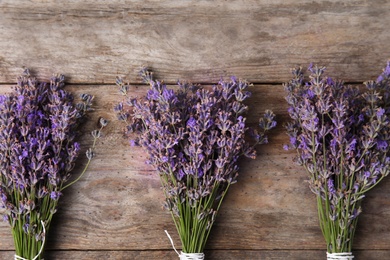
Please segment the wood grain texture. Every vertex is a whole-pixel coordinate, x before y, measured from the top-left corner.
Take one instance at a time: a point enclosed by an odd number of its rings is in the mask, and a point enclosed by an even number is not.
[[[213,251],[205,251],[206,259],[211,260],[259,260],[279,260],[283,259],[294,260],[321,260],[326,259],[326,255],[323,251],[315,250],[213,250]],[[151,260],[177,260],[178,258],[176,254],[173,250],[169,251],[165,250],[166,251],[74,251],[68,250],[70,251],[48,251],[45,255],[45,259],[56,260],[72,260],[76,259],[89,260],[103,259],[112,260],[142,260],[146,259]],[[364,251],[356,251],[354,255],[356,259],[371,260],[386,259],[390,259],[390,252],[383,250],[366,250]],[[13,259],[13,252],[9,251],[0,251],[0,259]]]
[[[150,167],[144,163],[146,155],[140,147],[130,147],[127,140],[123,138],[121,122],[117,121],[112,110],[113,106],[122,99],[114,85],[80,85],[67,87],[73,94],[90,93],[95,95],[96,105],[84,130],[82,145],[85,150],[92,140],[88,134],[95,126],[99,116],[107,118],[110,122],[98,144],[95,158],[88,172],[83,179],[67,190],[61,200],[59,211],[55,216],[46,247],[51,251],[49,259],[153,259],[173,259],[177,258],[163,230],[167,229],[179,248],[179,240],[169,213],[162,209],[163,197],[158,177]],[[238,183],[232,186],[225,200],[207,245],[210,259],[320,259],[324,257],[325,244],[318,226],[315,199],[305,182],[306,174],[303,169],[293,163],[294,151],[287,152],[282,149],[283,144],[289,142],[282,125],[287,119],[286,105],[283,101],[283,87],[279,85],[256,85],[251,89],[253,94],[248,103],[250,110],[247,122],[254,127],[258,118],[266,108],[272,108],[276,114],[279,124],[269,136],[270,144],[259,146],[257,160],[243,159],[240,164],[241,169]],[[375,189],[365,199],[354,246],[360,259],[381,259],[374,257],[390,255],[390,193],[390,180],[386,180]],[[0,223],[0,250],[13,250],[11,233],[7,224]],[[143,85],[131,86],[130,92],[135,96],[144,95],[149,87]],[[0,92],[5,93],[9,86],[0,86]],[[80,159],[80,166],[86,160]],[[0,257],[8,252],[0,252]]]
[[[41,79],[46,79],[53,73],[65,73],[70,84],[67,88],[76,95],[86,92],[95,95],[96,106],[84,128],[81,143],[84,150],[92,143],[89,134],[101,115],[111,121],[98,143],[96,158],[84,178],[67,190],[62,198],[48,238],[46,259],[177,259],[164,230],[168,230],[178,248],[179,242],[170,214],[162,209],[163,195],[158,177],[151,167],[145,164],[146,154],[141,148],[130,147],[122,132],[123,125],[117,121],[112,107],[122,99],[114,85],[116,75],[134,83],[130,90],[133,96],[145,95],[148,87],[141,84],[137,73],[142,65],[151,66],[158,78],[174,84],[178,79],[207,84],[217,82],[220,78],[235,75],[255,83],[249,103],[250,110],[248,123],[255,127],[258,117],[267,109],[272,109],[277,115],[278,126],[269,136],[270,144],[257,147],[258,159],[241,159],[239,180],[228,193],[209,239],[206,252],[207,259],[325,259],[325,244],[318,225],[315,197],[307,187],[305,170],[293,163],[294,151],[285,152],[281,146],[289,141],[282,125],[288,120],[282,84],[290,79],[290,68],[300,64],[306,66],[311,62],[327,66],[329,75],[355,83],[377,78],[389,57],[390,30],[390,2],[385,0],[372,1],[356,0],[337,1],[285,0],[191,1],[169,0],[82,0],[32,0],[28,1],[0,0],[0,93],[6,92],[24,68],[28,68]],[[390,259],[390,180],[385,179],[379,186],[368,193],[363,203],[363,213],[360,217],[354,245],[354,254],[358,260]],[[0,222],[0,259],[13,259],[13,244],[10,230],[6,223]],[[87,161],[80,158],[78,170]]]
[[[76,83],[113,83],[116,75],[132,75],[131,81],[139,82],[139,78],[133,77],[141,65],[154,67],[169,83],[183,78],[198,82],[215,82],[222,76],[236,75],[254,82],[285,82],[289,77],[289,69],[299,64],[306,66],[312,61],[327,66],[334,76],[349,81],[359,82],[376,78],[390,56],[388,45],[390,33],[386,26],[390,21],[390,1],[345,0],[313,1],[309,0],[289,1],[248,0],[230,1],[180,1],[132,0],[100,1],[88,0],[57,1],[39,0],[25,1],[1,0],[0,5],[0,82],[12,82],[24,67],[34,68],[41,75],[47,73],[60,72],[71,76],[70,81]]]

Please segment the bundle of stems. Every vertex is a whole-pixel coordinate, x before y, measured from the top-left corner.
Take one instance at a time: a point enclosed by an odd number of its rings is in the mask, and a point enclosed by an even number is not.
[[[87,150],[88,163],[77,178],[72,180],[71,176],[80,150],[79,143],[75,141],[78,134],[77,129],[91,107],[93,96],[86,94],[82,94],[82,101],[78,104],[73,104],[73,96],[64,90],[64,75],[53,76],[49,83],[39,82],[26,71],[23,76],[18,78],[18,82],[11,93],[0,96],[0,188],[1,206],[4,210],[4,220],[10,224],[12,231],[16,254],[14,259],[42,259],[45,245],[46,234],[48,233],[53,216],[57,210],[58,203],[63,191],[82,177],[86,170],[93,156],[93,151],[101,129],[92,131],[94,139],[92,147]],[[102,118],[101,128],[108,123]]]
[[[327,245],[328,253],[340,253],[351,252],[359,214],[362,212],[361,202],[367,192],[376,186],[389,174],[390,168],[389,146],[390,138],[390,111],[389,107],[390,101],[389,94],[390,62],[376,81],[368,81],[364,83],[365,89],[351,86],[324,76],[325,67],[309,66],[309,80],[305,79],[302,68],[293,70],[293,79],[284,86],[287,92],[286,100],[290,106],[288,111],[292,120],[287,125],[287,131],[290,138],[290,146],[298,151],[297,162],[303,166],[309,174],[309,185],[317,199],[318,213],[320,226]]]
[[[152,73],[145,68],[141,72],[141,77],[151,86],[146,96],[141,98],[128,98],[126,102],[119,103],[115,108],[118,114],[118,118],[126,122],[127,130],[132,143],[142,146],[149,155],[148,162],[155,167],[159,175],[165,196],[165,208],[170,211],[179,235],[184,253],[202,253],[219,210],[230,186],[236,182],[239,170],[238,162],[239,156],[256,157],[254,145],[267,142],[266,132],[275,126],[274,115],[269,109],[259,121],[259,131],[253,129],[246,126],[245,114],[249,108],[243,102],[252,94],[246,89],[251,85],[247,82],[232,77],[230,81],[221,81],[210,89],[203,88],[198,85],[179,82],[176,90],[168,88],[163,82],[153,80]],[[117,82],[123,94],[127,94],[130,85],[123,83],[122,79],[118,78]],[[253,142],[248,141],[252,138]]]

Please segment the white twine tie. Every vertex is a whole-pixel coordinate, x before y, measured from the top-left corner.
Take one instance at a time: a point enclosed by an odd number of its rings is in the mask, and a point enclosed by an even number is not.
[[[327,251],[327,260],[349,260],[354,258],[354,257],[351,252],[337,253],[328,253]]]
[[[177,254],[178,255],[180,260],[204,260],[205,255],[203,254],[205,253],[185,253],[181,252],[179,253],[176,249],[174,245],[173,240],[169,234],[167,230],[164,230],[168,237],[174,250]]]
[[[38,259],[38,258],[42,252],[44,247],[45,243],[46,232],[44,223],[41,219],[41,224],[43,228],[43,239],[41,247],[37,255],[32,259],[31,260],[35,260]],[[29,260],[29,259],[24,258],[15,254],[14,256],[14,260]],[[42,260],[44,260],[43,258]]]
[[[181,254],[179,256],[180,260],[204,260],[204,255],[205,257],[204,253],[185,253],[181,252]]]

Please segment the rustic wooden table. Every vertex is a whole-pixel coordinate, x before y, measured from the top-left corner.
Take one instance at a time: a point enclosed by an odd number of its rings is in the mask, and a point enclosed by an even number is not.
[[[130,147],[122,135],[122,124],[116,120],[113,107],[121,98],[115,86],[115,76],[124,76],[132,83],[131,94],[141,96],[147,89],[136,73],[143,64],[156,71],[156,77],[172,85],[179,79],[208,84],[216,83],[220,78],[235,75],[255,83],[249,103],[250,110],[249,123],[255,125],[258,117],[268,108],[277,113],[278,127],[269,135],[270,143],[259,147],[257,160],[242,160],[239,182],[232,187],[223,205],[207,246],[206,259],[325,259],[325,244],[318,225],[315,198],[305,182],[306,174],[303,169],[293,163],[294,151],[287,152],[281,147],[289,141],[282,124],[288,120],[282,83],[290,80],[290,68],[299,65],[307,66],[311,62],[327,66],[329,74],[353,84],[376,78],[390,57],[390,1],[337,0],[323,1],[301,0],[175,1],[77,0],[68,1],[40,0],[22,1],[0,0],[0,93],[6,92],[25,67],[40,79],[47,79],[53,72],[67,75],[68,89],[76,94],[86,92],[96,95],[96,107],[84,132],[83,147],[87,147],[92,140],[88,134],[102,115],[111,121],[98,145],[97,155],[85,177],[65,192],[54,220],[48,241],[46,259],[178,259],[164,231],[168,230],[178,246],[179,242],[170,214],[162,209],[163,196],[157,175],[149,166],[144,164],[147,155],[139,148]],[[386,180],[375,189],[365,199],[354,246],[354,254],[358,260],[390,259],[390,180]],[[13,259],[13,241],[7,223],[0,223],[0,259]]]

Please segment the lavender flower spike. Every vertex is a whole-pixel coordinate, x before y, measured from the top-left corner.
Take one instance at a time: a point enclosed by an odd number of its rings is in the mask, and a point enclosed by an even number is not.
[[[165,208],[171,212],[175,224],[182,243],[182,257],[189,255],[204,258],[203,252],[204,248],[222,202],[230,186],[237,181],[238,171],[238,160],[242,155],[252,158],[256,157],[254,146],[267,142],[266,132],[275,127],[274,114],[270,111],[266,111],[265,116],[259,120],[259,130],[250,129],[246,124],[245,114],[249,108],[243,103],[251,94],[248,90],[250,84],[243,80],[239,80],[233,77],[228,81],[221,81],[210,89],[186,83],[178,82],[178,90],[169,89],[164,83],[153,79],[153,74],[145,68],[141,72],[141,77],[151,86],[145,97],[136,99],[129,99],[125,102],[120,103],[115,108],[118,118],[127,122],[127,128],[131,144],[139,144],[147,151],[150,163],[156,169],[160,177],[165,195]],[[118,80],[118,85],[122,93],[131,87],[124,84],[122,80]],[[248,136],[253,138],[253,143],[248,142]]]
[[[297,160],[308,171],[310,188],[316,196],[321,229],[327,244],[328,259],[334,259],[341,256],[345,259],[353,259],[351,251],[358,218],[362,211],[361,205],[364,194],[377,185],[390,172],[390,159],[389,155],[390,129],[390,61],[387,66],[377,80],[365,82],[366,89],[364,91],[324,76],[325,67],[309,66],[310,77],[307,81],[301,68],[293,69],[293,79],[284,86],[287,93],[286,100],[290,106],[288,110],[291,120],[286,126],[291,141],[290,146],[298,151]]]
[[[46,233],[49,229],[52,217],[55,212],[63,190],[74,182],[69,183],[75,163],[80,151],[80,144],[75,141],[77,136],[77,129],[91,108],[93,96],[84,94],[81,103],[75,105],[73,96],[64,89],[64,75],[56,75],[51,78],[49,83],[39,82],[26,71],[23,76],[18,78],[18,82],[11,93],[0,96],[0,207],[5,211],[3,219],[10,224],[14,238],[16,255],[15,259],[42,259],[42,255]],[[90,161],[78,178],[79,179],[85,171]],[[93,148],[98,137],[96,132]]]

